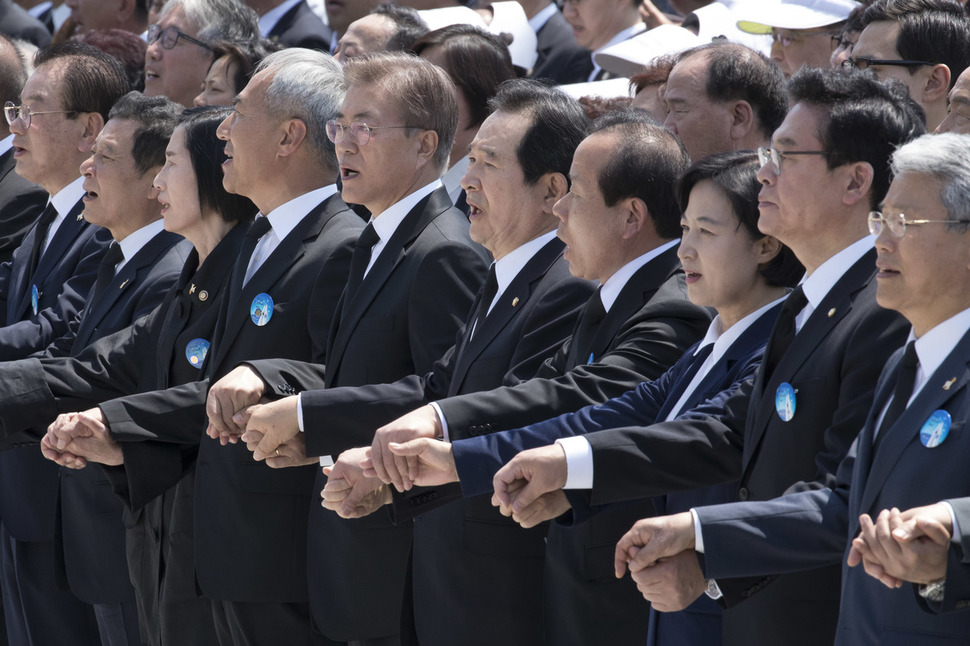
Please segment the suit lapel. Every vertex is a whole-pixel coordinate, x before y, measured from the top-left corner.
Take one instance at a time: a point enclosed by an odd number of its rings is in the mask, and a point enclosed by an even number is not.
[[[911,405],[904,411],[893,425],[880,432],[885,434],[871,459],[871,464],[859,506],[860,513],[869,509],[882,489],[883,485],[904,452],[913,442],[920,443],[919,434],[922,426],[933,412],[941,408],[970,382],[970,368],[966,359],[970,354],[970,332],[961,339],[947,358],[927,381]],[[871,431],[865,435],[871,449],[873,436]],[[874,407],[871,425],[874,430],[876,414]],[[891,393],[895,379],[891,379],[888,388]],[[929,451],[937,449],[922,449]]]
[[[26,275],[26,269],[21,275],[26,287],[19,305],[11,322],[21,319],[31,305],[31,285],[37,285],[39,290],[45,278],[57,265],[67,250],[88,224],[81,216],[83,209],[83,202],[79,201],[69,212],[61,223],[46,249],[41,256],[36,269],[32,277]],[[33,231],[35,236],[37,232],[36,225]],[[29,278],[31,283],[26,284]]]
[[[826,295],[795,337],[787,352],[782,357],[769,380],[764,381],[764,363],[759,370],[755,382],[755,394],[758,398],[757,405],[753,410],[755,416],[752,432],[745,437],[744,448],[744,464],[747,465],[775,413],[774,394],[781,382],[788,381],[811,356],[843,318],[851,311],[855,294],[866,286],[874,273],[875,250],[868,252],[848,270]]]
[[[397,266],[405,257],[410,246],[421,232],[439,215],[453,206],[449,197],[443,188],[439,188],[417,203],[401,222],[362,281],[356,292],[350,300],[345,303],[346,289],[338,305],[341,315],[327,355],[327,382],[331,381],[349,341],[359,322]]]
[[[539,281],[549,269],[562,255],[564,244],[560,239],[554,238],[542,247],[529,261],[516,276],[506,289],[470,342],[467,341],[467,330],[458,355],[455,371],[451,381],[450,392],[458,391],[470,367],[477,358],[509,323],[517,313],[521,311],[531,295],[535,283]],[[470,318],[466,323],[466,331],[472,322]],[[477,299],[476,307],[472,309],[472,317],[477,311]]]

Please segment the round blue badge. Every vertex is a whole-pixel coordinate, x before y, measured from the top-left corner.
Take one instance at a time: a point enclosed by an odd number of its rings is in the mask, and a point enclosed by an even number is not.
[[[777,388],[775,402],[776,410],[780,419],[785,422],[790,421],[794,416],[797,404],[796,395],[796,391],[788,382],[784,382]]]
[[[39,302],[39,292],[35,283],[31,289],[31,302],[33,315],[35,316],[38,314]]]
[[[202,338],[195,338],[188,342],[185,352],[186,358],[193,367],[197,368],[201,368],[210,346],[209,342]]]
[[[258,326],[265,326],[272,318],[274,307],[274,302],[271,296],[266,293],[259,293],[252,301],[250,312],[251,318],[254,324]]]
[[[941,444],[946,438],[951,427],[952,420],[950,414],[944,410],[936,410],[929,417],[920,430],[920,440],[923,445],[928,448],[934,448]]]

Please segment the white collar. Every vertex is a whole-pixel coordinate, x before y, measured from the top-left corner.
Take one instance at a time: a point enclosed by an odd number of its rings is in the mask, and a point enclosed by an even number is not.
[[[546,24],[558,10],[555,4],[550,2],[545,8],[541,10],[534,16],[528,19],[528,22],[533,31],[537,32],[543,28]]]
[[[873,248],[875,238],[871,236],[866,236],[840,251],[821,264],[811,275],[804,278],[801,284],[805,295],[812,308],[816,309],[824,298],[847,271],[867,253]]]
[[[469,157],[466,155],[450,167],[442,177],[441,180],[445,188],[454,203],[462,189],[460,181],[464,174],[469,163]]]
[[[336,183],[314,190],[294,198],[274,209],[264,216],[269,219],[273,232],[281,242],[310,211],[337,192]]]
[[[157,235],[163,231],[163,219],[158,219],[148,224],[133,232],[118,242],[121,248],[123,255],[123,259],[116,267],[116,271],[120,269],[126,263]]]
[[[6,153],[12,149],[12,142],[14,135],[12,134],[7,137],[1,140],[0,141],[0,156]]]
[[[495,262],[495,270],[498,287],[497,295],[503,293],[534,255],[556,236],[556,230],[541,235],[534,239],[521,245]]]
[[[720,315],[716,316],[709,327],[707,333],[694,353],[695,357],[705,346],[715,344],[711,355],[720,358],[740,336],[768,310],[784,301],[787,297],[782,297],[761,307],[757,310],[747,315],[726,330],[722,330],[722,321]]]
[[[919,360],[920,368],[925,376],[930,376],[935,372],[970,328],[970,309],[966,309],[939,324],[915,340],[915,350]],[[909,340],[915,339],[915,334],[911,331]]]
[[[50,198],[50,202],[54,207],[57,212],[59,218],[65,217],[70,211],[85,194],[86,192],[83,188],[84,177],[79,177],[63,188]]]
[[[681,240],[675,239],[659,246],[631,261],[626,264],[609,277],[600,290],[600,295],[605,311],[608,312],[631,277],[643,266],[666,251],[676,246]]]
[[[374,214],[370,221],[381,242],[386,243],[403,220],[414,207],[419,202],[438,188],[442,187],[442,180],[436,179],[431,183],[414,191],[379,214]]]

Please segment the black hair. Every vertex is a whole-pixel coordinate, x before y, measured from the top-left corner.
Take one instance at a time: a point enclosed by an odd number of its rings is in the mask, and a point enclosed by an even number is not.
[[[759,240],[765,236],[758,228],[759,217],[758,200],[761,185],[756,176],[761,164],[756,153],[749,151],[736,151],[712,155],[692,165],[677,181],[675,188],[677,202],[682,212],[686,210],[691,192],[696,185],[705,180],[710,180],[725,194],[739,223],[753,240]],[[794,287],[804,273],[804,268],[790,248],[782,244],[778,253],[774,258],[759,267],[759,273],[769,286]]]
[[[611,207],[623,199],[633,197],[641,199],[646,205],[658,236],[670,239],[680,237],[680,211],[674,193],[674,185],[677,178],[689,165],[689,156],[679,139],[643,110],[627,109],[607,113],[593,123],[590,134],[601,133],[616,134],[619,140],[617,146],[602,167],[598,179],[598,185],[606,206]]]
[[[412,51],[412,44],[419,38],[426,34],[429,30],[428,26],[417,11],[411,7],[398,5],[391,3],[385,3],[376,7],[370,14],[384,16],[395,24],[396,30],[384,45],[385,51]]]
[[[7,102],[20,103],[20,95],[27,78],[27,71],[24,59],[19,49],[7,36],[0,34],[0,48],[5,49],[5,55],[0,57],[0,102]]]
[[[109,112],[109,119],[119,119],[133,121],[137,126],[133,139],[132,154],[136,170],[142,175],[152,169],[162,166],[165,161],[165,149],[183,111],[181,106],[170,101],[164,97],[147,97],[136,91],[132,91],[120,98]]]
[[[880,203],[888,190],[891,179],[890,157],[897,147],[925,133],[925,116],[921,107],[909,96],[907,86],[893,79],[881,83],[870,73],[852,69],[829,69],[804,67],[791,78],[789,92],[792,104],[804,103],[810,106],[821,108],[818,137],[830,169],[849,163],[866,162],[874,168],[870,204],[873,209]]]
[[[35,55],[34,63],[36,68],[57,61],[63,61],[66,67],[64,72],[61,91],[65,110],[76,113],[98,112],[106,122],[112,107],[117,100],[128,92],[130,88],[123,65],[115,58],[90,45],[68,41],[40,49]]]
[[[532,80],[513,79],[501,84],[498,93],[488,102],[491,110],[528,115],[532,120],[516,150],[518,162],[523,171],[526,184],[533,185],[546,173],[560,173],[568,178],[569,170],[576,149],[586,135],[589,125],[581,106],[562,91]]]
[[[249,198],[226,191],[223,185],[223,177],[222,164],[226,159],[224,143],[217,138],[216,133],[218,126],[232,111],[230,107],[216,106],[205,106],[184,110],[178,126],[184,133],[186,147],[197,179],[199,202],[204,211],[208,209],[216,212],[226,222],[243,222],[252,220],[258,210]]]

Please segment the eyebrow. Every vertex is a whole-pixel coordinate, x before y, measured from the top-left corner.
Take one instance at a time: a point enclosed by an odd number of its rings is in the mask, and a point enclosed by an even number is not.
[[[772,144],[776,146],[780,144],[786,146],[794,146],[798,144],[795,141],[789,137],[782,137],[772,142]],[[783,150],[778,152],[784,152]]]

